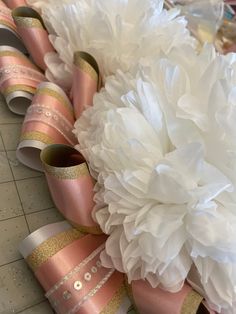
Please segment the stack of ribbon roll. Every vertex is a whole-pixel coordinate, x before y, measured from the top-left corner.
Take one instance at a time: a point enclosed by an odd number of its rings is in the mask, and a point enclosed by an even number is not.
[[[50,191],[55,205],[68,221],[46,226],[29,235],[20,245],[20,251],[45,291],[47,297],[57,314],[126,314],[134,306],[137,311],[142,314],[187,314],[216,313],[209,308],[200,291],[194,291],[190,284],[185,283],[181,291],[177,293],[170,293],[158,288],[152,288],[146,281],[135,281],[128,285],[125,275],[101,265],[100,254],[105,247],[106,238],[93,218],[94,198],[94,181],[89,171],[89,167],[81,154],[73,148],[78,143],[73,133],[73,126],[75,121],[87,107],[92,105],[94,95],[102,86],[101,77],[96,60],[88,53],[79,51],[74,54],[73,82],[71,91],[67,94],[59,86],[47,81],[43,71],[47,68],[45,61],[46,54],[54,52],[45,26],[40,14],[28,6],[24,0],[6,0],[5,3],[0,0],[0,89],[5,98],[10,110],[18,114],[25,115],[20,142],[17,149],[18,159],[24,164],[31,168],[45,172]]]

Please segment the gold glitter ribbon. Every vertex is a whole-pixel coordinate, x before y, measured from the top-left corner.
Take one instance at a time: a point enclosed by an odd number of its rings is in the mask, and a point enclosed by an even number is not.
[[[78,51],[74,53],[74,64],[84,72],[88,74],[93,80],[98,81],[99,79],[99,70],[98,65],[95,59],[89,54],[85,52]]]
[[[38,267],[39,267],[51,257],[61,250],[62,249],[70,244],[76,240],[79,239],[85,235],[75,229],[70,229],[66,231],[58,234],[52,237],[45,241],[40,245],[28,256],[26,260],[28,264],[34,272],[36,271]]]
[[[198,294],[198,293],[193,290],[188,294],[188,295],[185,300],[183,305],[181,309],[181,314],[197,314],[199,307],[203,300],[203,297]]]
[[[14,20],[16,25],[22,27],[31,28],[35,27],[36,28],[46,29],[43,21],[41,17],[36,11],[31,8],[27,7],[18,7],[12,11],[12,16]]]
[[[117,312],[126,296],[126,289],[124,285],[122,285],[117,291],[113,297],[106,306],[100,313],[101,314],[113,314]]]

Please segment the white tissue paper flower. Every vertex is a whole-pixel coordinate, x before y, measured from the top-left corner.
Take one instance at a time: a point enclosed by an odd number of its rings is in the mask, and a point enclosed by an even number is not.
[[[74,0],[67,4],[57,5],[56,10],[54,5],[49,5],[42,9],[42,15],[45,22],[49,27],[50,34],[50,39],[57,53],[51,53],[46,56],[45,61],[48,67],[47,73],[47,77],[57,83],[66,88],[70,88],[72,80],[73,58],[74,52],[79,51],[84,51],[90,53],[97,61],[103,78],[114,73],[118,69],[125,71],[138,62],[140,58],[148,56],[154,56],[163,53],[169,53],[173,47],[184,47],[189,45],[194,46],[196,41],[190,35],[186,27],[187,22],[184,17],[178,17],[179,10],[175,9],[168,11],[163,8],[163,0],[82,0],[78,1]]]
[[[190,47],[183,53],[181,49],[172,49],[168,57],[154,58],[150,64],[143,62],[126,73],[118,71],[115,76],[107,78],[105,87],[94,99],[94,106],[85,111],[75,125],[75,130],[79,143],[78,148],[88,161],[92,174],[97,181],[95,198],[96,204],[93,215],[105,233],[109,235],[102,257],[103,264],[128,274],[128,280],[147,279],[153,287],[160,286],[168,291],[175,292],[180,290],[190,271],[194,266],[200,278],[200,285],[206,299],[213,309],[225,314],[236,314],[236,196],[235,192],[236,180],[236,55],[219,56],[212,46],[206,46],[199,55]]]

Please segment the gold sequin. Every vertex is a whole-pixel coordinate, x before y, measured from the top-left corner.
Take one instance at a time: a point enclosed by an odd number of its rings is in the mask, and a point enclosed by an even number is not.
[[[53,144],[53,139],[52,139],[47,135],[43,133],[37,131],[33,131],[31,132],[27,132],[22,134],[20,139],[21,141],[28,140],[35,140],[39,141],[48,145],[51,144]]]
[[[98,82],[99,80],[99,73],[98,66],[94,58],[90,55],[86,53],[82,52],[75,52],[74,55],[74,64],[84,72],[85,72],[94,80]]]
[[[37,90],[37,94],[40,95],[38,94],[44,95],[46,94],[50,96],[55,98],[61,103],[68,109],[71,111],[69,112],[73,112],[73,108],[72,107],[64,97],[57,92],[51,89],[47,88],[41,88]]]
[[[123,284],[117,291],[113,297],[106,306],[103,311],[100,312],[100,314],[113,314],[117,312],[123,301],[126,296],[126,290]]]
[[[28,92],[32,94],[35,94],[36,89],[32,87],[26,85],[18,84],[17,85],[11,86],[3,90],[3,93],[5,97],[12,93],[16,91],[21,91]]]
[[[78,230],[74,229],[70,229],[66,231],[50,238],[37,247],[27,258],[26,260],[29,265],[33,271],[36,271],[39,266],[62,249],[76,240],[79,239],[85,235],[81,233]]]
[[[89,171],[86,163],[83,163],[79,165],[66,168],[62,167],[61,168],[57,167],[50,166],[44,163],[44,168],[46,172],[50,175],[54,176],[59,179],[71,179],[71,180],[80,178],[80,177],[89,175]]]
[[[196,314],[198,309],[200,305],[203,300],[202,296],[201,296],[196,292],[193,289],[188,295],[185,300],[181,310],[181,314]]]

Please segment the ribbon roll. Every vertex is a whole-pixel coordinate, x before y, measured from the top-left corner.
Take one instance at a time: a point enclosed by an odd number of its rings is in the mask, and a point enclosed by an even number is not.
[[[11,9],[14,9],[21,6],[25,6],[27,5],[25,0],[4,0],[5,4]]]
[[[187,284],[184,285],[180,292],[174,293],[167,292],[159,288],[152,288],[149,283],[141,280],[132,282],[132,297],[137,307],[140,314],[192,314],[216,314],[215,312],[209,309],[207,305],[204,301],[202,296],[196,292]]]
[[[40,72],[38,70],[27,57],[18,50],[14,48],[7,46],[0,46],[0,91],[4,96],[8,105],[10,110],[15,113],[19,114],[24,115],[32,100],[34,94],[39,83],[45,80],[44,75]]]
[[[42,164],[40,158],[40,153],[47,145],[56,143],[72,145],[73,147],[76,143],[76,139],[73,133],[72,133],[74,121],[73,110],[71,103],[63,90],[53,83],[44,82],[38,86],[31,105],[28,109],[23,123],[20,142],[17,149],[17,157],[22,163],[29,167],[39,171],[43,171]]]
[[[125,314],[131,304],[127,296],[124,284],[124,276],[113,269],[109,269],[102,267],[99,256],[105,245],[106,236],[85,235],[74,229],[66,222],[62,222],[44,227],[31,234],[21,244],[19,250],[43,287],[46,292],[46,296],[57,314],[106,314]]]
[[[72,95],[75,115],[77,119],[85,109],[93,104],[93,96],[98,90],[100,86],[100,80],[99,69],[96,60],[89,54],[85,52],[76,52],[74,55],[74,64],[73,81],[71,93]]]
[[[16,26],[14,22],[11,14],[11,10],[1,1],[0,2],[0,46],[5,45],[13,47],[21,51],[21,52],[26,53],[26,49],[21,41],[19,36],[17,32]]]
[[[67,219],[79,230],[83,232],[97,234],[101,234],[101,230],[94,221],[91,216],[94,205],[93,198],[94,194],[93,190],[94,186],[93,180],[89,172],[86,162],[80,153],[73,148],[65,145],[50,145],[43,150],[41,154],[41,158],[49,187],[52,197],[56,206],[63,215]]]
[[[47,31],[45,27],[42,19],[38,12],[28,7],[20,7],[13,10],[12,15],[14,20],[17,27],[17,30],[31,56],[34,61],[41,69],[46,70],[47,67],[44,61],[44,56],[50,52],[54,52],[54,49],[49,40]]]

